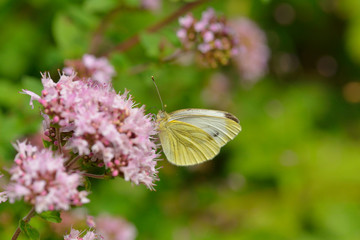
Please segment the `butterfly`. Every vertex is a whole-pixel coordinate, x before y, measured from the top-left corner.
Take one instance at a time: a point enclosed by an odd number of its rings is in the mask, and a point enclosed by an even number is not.
[[[181,166],[186,166],[198,164],[214,158],[220,152],[220,148],[235,137],[241,130],[241,127],[237,118],[233,115],[227,112],[215,110],[201,109],[183,109],[171,113],[167,113],[163,110],[158,113],[156,120],[158,128],[159,136],[163,151],[166,157],[170,163]]]

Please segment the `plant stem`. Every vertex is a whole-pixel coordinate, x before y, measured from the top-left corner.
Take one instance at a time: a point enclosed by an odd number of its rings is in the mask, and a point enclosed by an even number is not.
[[[29,222],[31,218],[35,215],[35,207],[32,207],[32,208],[29,212],[23,219],[24,222],[27,223]],[[16,240],[21,232],[20,226],[18,226],[14,234],[11,239],[12,240]]]
[[[153,25],[149,27],[145,30],[147,33],[152,33],[156,32],[164,27],[171,22],[177,19],[192,9],[204,3],[210,1],[208,0],[197,0],[199,1],[192,2],[185,5],[167,17]],[[139,34],[136,34],[131,37],[118,45],[113,49],[105,54],[103,55],[108,56],[111,52],[115,51],[119,52],[123,52],[129,49],[139,43],[140,39]]]
[[[63,152],[61,142],[61,136],[60,127],[56,127],[56,136],[58,144],[57,143],[58,147],[58,151],[60,152],[61,155]]]
[[[105,177],[105,175],[99,175],[88,173],[80,173],[84,176],[85,176],[98,179],[104,179]]]
[[[81,157],[82,156],[78,155],[77,156],[72,159],[71,159],[66,162],[65,162],[64,166],[68,169],[72,166],[70,165],[73,165],[76,161],[80,159]]]
[[[107,26],[109,25],[114,17],[123,10],[130,11],[143,11],[142,9],[136,8],[127,7],[122,4],[120,4],[120,5],[116,7],[109,12],[104,16],[93,34],[90,44],[89,51],[89,53],[96,55],[99,53],[99,47],[103,40],[103,36]]]

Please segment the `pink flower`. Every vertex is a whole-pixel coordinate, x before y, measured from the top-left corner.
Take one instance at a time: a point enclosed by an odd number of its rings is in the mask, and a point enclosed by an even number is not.
[[[210,51],[211,49],[211,45],[209,44],[203,43],[198,45],[198,50],[202,53],[206,53]]]
[[[8,200],[8,197],[6,192],[0,192],[0,203],[5,202]]]
[[[104,240],[104,238],[100,235],[96,233],[96,232],[92,230],[80,232],[80,231],[73,229],[71,229],[71,231],[69,235],[65,235],[64,238],[64,240]]]
[[[107,240],[133,240],[136,238],[137,232],[135,226],[121,218],[117,217],[113,217],[105,215],[96,218],[96,228],[99,233]]]
[[[86,197],[88,193],[84,191],[78,191],[77,189],[82,183],[81,175],[77,173],[68,173],[63,165],[65,159],[61,156],[57,155],[53,155],[52,151],[48,149],[39,150],[25,141],[23,142],[18,142],[14,146],[18,152],[15,158],[15,165],[8,171],[11,175],[10,184],[5,188],[9,199],[12,204],[16,200],[21,198],[33,205],[38,213],[49,210],[68,210],[71,205],[79,206],[90,201]]]
[[[93,228],[97,227],[96,226],[95,220],[93,216],[87,216],[86,222],[89,227]]]
[[[161,9],[162,5],[162,0],[141,0],[141,6],[145,9],[147,9],[153,11],[157,11]]]
[[[126,181],[130,181],[136,184],[144,183],[147,187],[152,188],[155,180],[157,180],[156,159],[158,156],[156,153],[156,146],[151,140],[152,136],[156,134],[155,127],[150,115],[144,115],[144,107],[136,108],[127,93],[121,95],[117,94],[113,91],[108,91],[97,89],[89,97],[84,99],[87,107],[80,107],[76,108],[76,117],[73,122],[74,126],[74,133],[67,143],[67,148],[72,149],[82,155],[88,155],[93,162],[103,162],[107,168],[111,171],[112,176],[123,176]]]
[[[116,93],[114,89],[108,85],[104,86],[77,79],[74,73],[70,76],[62,75],[58,83],[54,83],[50,76],[43,74],[44,89],[41,97],[37,98],[44,108],[44,115],[45,135],[49,137],[53,143],[57,142],[55,131],[56,126],[60,126],[61,138],[61,143],[69,150],[82,156],[89,162],[99,166],[105,166],[113,177],[122,176],[126,181],[130,181],[136,184],[145,184],[148,188],[152,189],[157,178],[157,171],[155,167],[157,162],[156,146],[151,138],[156,134],[154,122],[151,115],[145,115],[144,106],[136,107],[127,92],[121,95]],[[24,90],[24,94],[30,92]]]
[[[185,49],[189,49],[190,47],[194,46],[202,58],[203,62],[212,67],[216,67],[219,65],[227,65],[231,57],[237,52],[238,42],[233,36],[233,34],[228,26],[225,17],[217,17],[213,9],[209,8],[208,10],[204,11],[200,20],[195,20],[191,14],[179,19],[179,22],[181,27],[176,34],[179,38]]]
[[[179,18],[179,22],[180,26],[185,28],[189,28],[193,25],[195,20],[193,16],[190,14],[187,15]]]
[[[270,51],[267,45],[266,35],[254,22],[249,19],[245,18],[239,18],[231,21],[231,25],[237,38],[239,42],[240,46],[238,54],[234,58],[235,62],[238,68],[243,79],[254,83],[266,73],[268,60],[270,55]]]
[[[7,194],[5,190],[4,192],[0,192],[0,203],[5,202],[8,200]],[[4,177],[2,176],[4,175],[0,173],[0,178]]]
[[[62,70],[66,75],[70,76],[74,74],[74,72],[78,72],[78,77],[81,78],[85,78],[85,79],[89,78],[94,81],[101,85],[107,85],[111,84],[112,79],[115,75],[115,70],[114,68],[105,57],[97,58],[94,56],[89,54],[85,54],[81,60],[69,60],[65,62],[66,67]]]
[[[201,32],[205,30],[208,24],[208,22],[206,21],[201,21],[197,22],[194,26],[195,31],[197,32]]]
[[[214,33],[210,31],[208,31],[204,33],[203,37],[205,42],[210,42],[214,40]]]
[[[187,31],[184,29],[179,29],[177,32],[177,37],[182,40],[186,39],[187,35]]]

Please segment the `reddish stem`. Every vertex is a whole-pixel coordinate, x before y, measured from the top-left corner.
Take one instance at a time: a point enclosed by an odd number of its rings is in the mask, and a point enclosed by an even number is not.
[[[24,222],[27,223],[29,222],[31,218],[35,215],[35,207],[33,207],[30,211],[23,219]],[[12,240],[16,240],[21,232],[20,226],[18,226],[14,234],[11,239]]]
[[[209,0],[197,0],[199,1],[192,2],[185,5],[167,17],[153,25],[149,27],[145,30],[147,33],[153,33],[158,31],[164,27],[171,22],[178,19],[178,18],[186,13],[192,9],[206,2],[211,1]],[[123,52],[131,48],[137,44],[139,43],[140,39],[139,34],[134,35],[123,42],[116,46],[110,51],[104,54],[106,56],[110,54],[111,52],[115,51],[119,52]]]

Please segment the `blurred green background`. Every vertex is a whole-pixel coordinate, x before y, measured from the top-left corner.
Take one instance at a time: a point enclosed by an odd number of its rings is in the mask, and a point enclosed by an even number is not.
[[[203,4],[192,11],[197,18],[209,5],[229,18],[244,16],[255,21],[265,31],[271,51],[268,74],[251,88],[242,84],[238,73],[231,66],[218,69],[203,68],[195,64],[184,65],[160,62],[160,58],[171,54],[180,44],[176,37],[178,23],[174,21],[154,34],[145,34],[143,30],[150,25],[159,21],[189,1],[163,1],[161,9],[154,12],[140,9],[138,0],[0,0],[0,167],[7,168],[11,166],[15,152],[11,144],[16,139],[33,136],[39,131],[42,120],[37,107],[32,110],[29,104],[29,97],[18,93],[23,88],[41,92],[40,72],[49,71],[56,80],[65,59],[80,58],[94,47],[94,40],[101,36],[97,54],[103,53],[136,33],[140,32],[140,43],[123,53],[111,52],[110,59],[118,72],[113,85],[120,91],[129,90],[136,101],[147,106],[148,112],[157,113],[160,103],[151,79],[154,74],[168,111],[191,107],[196,108],[212,108],[229,111],[240,119],[243,130],[235,139],[225,146],[214,160],[195,167],[184,168],[171,165],[165,160],[160,162],[160,179],[154,193],[142,186],[134,186],[120,179],[107,181],[93,180],[92,185],[91,202],[85,206],[89,214],[96,216],[104,212],[125,218],[136,226],[139,239],[174,239],[315,240],[355,240],[360,239],[360,59],[360,1],[356,0],[221,0]],[[12,205],[5,203],[0,205],[0,239],[10,239],[20,219],[30,208],[22,202]],[[209,90],[209,84],[220,72],[230,86],[224,94],[224,102],[210,99],[218,92]],[[35,217],[30,223],[40,231],[42,239],[62,239],[61,235],[56,235],[49,224]],[[164,46],[159,50],[159,43]]]

